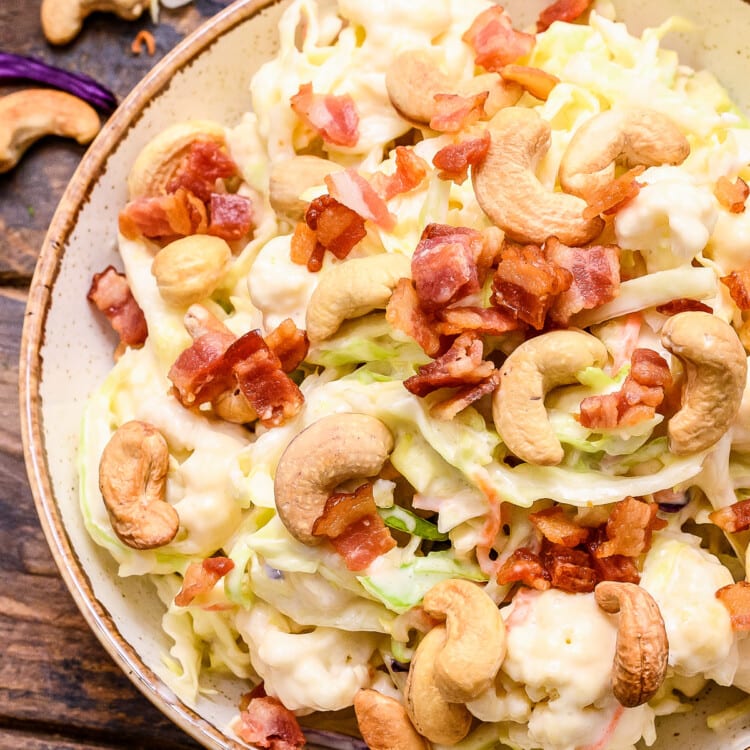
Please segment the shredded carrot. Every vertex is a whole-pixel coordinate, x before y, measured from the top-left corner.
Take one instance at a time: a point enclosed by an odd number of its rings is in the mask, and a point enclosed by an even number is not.
[[[143,52],[143,45],[145,45],[149,56],[153,56],[156,51],[156,43],[152,34],[146,30],[139,30],[131,45],[132,54],[139,55]]]

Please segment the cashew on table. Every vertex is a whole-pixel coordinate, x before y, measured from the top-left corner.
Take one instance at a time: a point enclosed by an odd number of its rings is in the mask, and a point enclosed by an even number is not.
[[[60,45],[68,43],[80,32],[84,20],[87,16],[96,11],[111,12],[126,20],[133,20],[139,17],[150,5],[149,0],[42,0],[41,11],[41,22],[44,35],[50,43]]]

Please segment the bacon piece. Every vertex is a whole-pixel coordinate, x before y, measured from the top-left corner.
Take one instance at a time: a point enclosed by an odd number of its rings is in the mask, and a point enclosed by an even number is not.
[[[295,263],[299,265],[306,265],[311,272],[318,272],[322,266],[323,255],[326,249],[317,242],[317,236],[315,231],[303,221],[297,223],[291,240],[290,249],[290,259]]]
[[[199,562],[194,562],[189,565],[185,573],[182,585],[174,600],[175,604],[182,607],[188,606],[198,595],[210,592],[219,580],[234,568],[234,563],[231,559],[224,557],[212,557]]]
[[[716,592],[716,596],[728,610],[733,630],[738,631],[746,631],[750,630],[750,582],[743,581],[722,587]]]
[[[566,269],[560,267],[546,258],[540,247],[533,245],[520,245],[506,241],[500,255],[500,260],[492,282],[493,293],[492,300],[493,304],[509,310],[522,321],[539,330],[544,326],[546,314],[558,295],[569,289],[573,281],[573,275]]]
[[[413,394],[422,397],[439,388],[461,386],[477,384],[489,377],[495,369],[493,364],[482,359],[483,351],[482,341],[474,334],[466,333],[458,337],[447,352],[429,364],[420,367],[418,373],[404,381],[404,386]]]
[[[571,22],[577,20],[591,5],[594,0],[557,0],[541,12],[537,21],[537,33],[546,31],[552,23],[556,21]]]
[[[750,188],[744,180],[738,177],[734,183],[728,178],[723,176],[718,179],[714,189],[714,195],[722,206],[733,213],[741,213],[745,211],[745,203],[750,193]]]
[[[272,352],[279,358],[282,370],[287,373],[293,371],[304,360],[309,348],[309,342],[305,331],[298,329],[290,317],[283,321],[265,337],[266,343]]]
[[[544,541],[541,555],[545,568],[549,575],[552,587],[572,593],[589,593],[593,591],[598,581],[596,573],[592,567],[589,554],[583,550],[575,549]]]
[[[402,278],[398,282],[390,298],[386,308],[386,319],[393,328],[401,331],[415,340],[424,351],[430,356],[435,356],[440,348],[440,338],[434,327],[432,318],[421,308],[418,297],[411,280],[407,278]]]
[[[424,230],[412,257],[411,267],[412,275],[420,305],[429,312],[442,308],[463,297],[479,290],[480,286],[477,262],[484,250],[484,241],[481,233],[474,229],[436,224],[429,224]]]
[[[653,531],[662,529],[668,524],[657,517],[658,505],[654,503],[648,503],[628,497],[615,505],[606,524],[607,539],[597,548],[595,553],[597,557],[604,558],[614,555],[622,555],[628,557],[636,557],[646,552],[650,549]]]
[[[645,171],[645,165],[637,165],[623,174],[602,187],[585,196],[588,205],[583,212],[584,220],[590,220],[602,214],[611,215],[616,213],[640,192],[641,186],[635,178]]]
[[[316,231],[316,243],[324,250],[328,250],[340,259],[345,258],[358,242],[364,238],[366,233],[364,218],[350,208],[342,204],[330,195],[323,195],[313,200],[308,207],[305,217],[308,227]],[[317,254],[317,247],[313,256]],[[308,269],[311,264],[308,260]],[[322,262],[322,254],[320,260]]]
[[[578,525],[568,517],[563,508],[559,506],[551,506],[550,508],[529,514],[529,519],[547,540],[555,544],[570,548],[575,547],[585,542],[589,535],[589,529]]]
[[[585,545],[590,555],[590,563],[596,573],[599,581],[605,580],[636,583],[640,583],[640,574],[633,558],[620,555],[613,555],[606,557],[599,557],[596,552],[602,544],[607,541],[606,524],[596,529],[593,529]]]
[[[291,97],[290,101],[292,109],[304,123],[318,133],[326,143],[346,147],[355,147],[359,139],[359,118],[355,104],[350,95],[317,94],[313,92],[312,83],[300,84],[298,92]]]
[[[559,294],[551,305],[549,312],[550,319],[562,326],[567,326],[572,316],[580,311],[593,309],[613,299],[619,294],[620,274],[619,247],[612,245],[597,245],[585,248],[569,247],[561,243],[555,238],[550,238],[545,245],[545,256],[554,264],[569,271],[572,276],[572,283],[569,289]]]
[[[559,78],[539,68],[512,64],[504,66],[500,71],[500,74],[505,81],[516,83],[520,85],[524,90],[536,98],[545,102],[554,88],[560,82]]]
[[[697,311],[713,313],[713,308],[706,304],[697,300],[683,298],[679,298],[663,304],[656,307],[656,311],[664,315],[672,316],[687,311]]]
[[[499,371],[496,370],[490,377],[476,385],[471,385],[461,388],[451,397],[431,407],[430,412],[431,416],[447,421],[451,420],[459,413],[476,401],[496,390],[500,382]]]
[[[750,499],[746,499],[723,508],[714,511],[709,514],[709,520],[723,530],[730,533],[735,533],[747,530],[750,526]]]
[[[306,740],[294,714],[282,705],[278,699],[268,696],[251,698],[245,709],[240,712],[240,724],[236,729],[237,735],[245,742],[252,746],[270,750],[299,750],[306,745]]]
[[[523,327],[522,323],[511,313],[495,308],[483,308],[475,306],[460,306],[448,308],[439,311],[436,329],[441,335],[457,335],[469,331],[484,335],[497,336]]]
[[[379,515],[375,514],[365,517],[347,527],[343,534],[330,540],[333,547],[344,559],[347,569],[351,571],[360,571],[365,569],[378,557],[394,548],[396,543]]]
[[[167,193],[175,193],[178,189],[183,188],[195,195],[203,202],[208,202],[211,196],[216,190],[216,184],[217,180],[240,176],[239,168],[223,147],[215,141],[206,139],[199,139],[192,142],[186,154],[182,159],[167,185]]]
[[[499,72],[504,66],[515,62],[520,58],[530,53],[535,43],[535,36],[514,29],[510,18],[499,5],[487,9],[478,15],[462,38],[475,50],[475,63],[491,72]]]
[[[640,385],[648,387],[658,387],[665,388],[672,385],[672,375],[666,360],[656,351],[645,348],[639,348],[634,350],[631,360],[631,366],[630,377]]]
[[[206,233],[207,229],[207,214],[205,205],[199,198],[183,188],[179,188],[175,193],[149,197],[141,197],[127,203],[119,214],[119,231],[128,239],[132,240],[141,237],[152,239],[161,239]]]
[[[462,184],[468,178],[468,170],[470,166],[475,166],[484,160],[491,144],[491,138],[488,130],[484,130],[481,137],[468,138],[457,143],[448,145],[439,150],[433,158],[432,163],[439,170],[438,177],[444,180],[452,180],[458,184]]]
[[[222,238],[228,241],[240,240],[249,234],[254,226],[252,204],[249,198],[240,195],[211,193],[210,200],[208,234]]]
[[[385,230],[390,231],[395,227],[396,219],[389,211],[384,199],[379,195],[369,182],[354,169],[350,168],[327,175],[324,179],[330,195],[340,203],[355,212],[364,219],[369,219]]]
[[[456,133],[469,127],[479,120],[486,117],[484,105],[489,95],[487,90],[473,95],[463,96],[456,94],[438,94],[434,95],[435,105],[435,111],[429,123],[430,128],[439,132]]]
[[[315,521],[312,528],[312,535],[333,538],[340,536],[350,524],[354,523],[369,515],[377,514],[377,507],[374,501],[372,484],[368,482],[355,489],[353,493],[335,493],[327,499],[322,513]]]
[[[550,577],[545,569],[539,556],[528,548],[520,547],[504,562],[497,574],[496,579],[499,585],[519,582],[537,590],[548,590],[551,586]]]
[[[750,310],[750,265],[738,271],[735,271],[724,277],[719,278],[721,282],[728,287],[731,296],[737,306],[741,310]]]
[[[144,314],[132,294],[126,276],[116,271],[114,267],[110,265],[101,272],[94,274],[91,285],[87,294],[87,299],[94,303],[98,310],[106,316],[115,332],[119,335],[121,344],[133,347],[139,347],[143,345],[148,335],[147,325]]]
[[[403,146],[397,146],[395,152],[396,171],[390,175],[386,175],[380,172],[375,173],[371,181],[373,187],[381,198],[386,202],[398,194],[409,192],[419,186],[426,177],[428,165],[424,160],[415,153],[414,149]]]

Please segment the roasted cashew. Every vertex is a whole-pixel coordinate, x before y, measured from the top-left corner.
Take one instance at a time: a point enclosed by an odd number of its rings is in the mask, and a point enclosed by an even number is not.
[[[734,329],[719,318],[709,313],[690,311],[674,315],[665,322],[660,335],[665,348],[681,360],[686,373],[686,382],[681,409],[669,420],[668,431],[671,452],[680,455],[704,450],[718,441],[732,425],[740,406],[747,376],[747,361],[744,349]]]
[[[309,301],[306,313],[306,331],[311,344],[327,339],[336,332],[344,320],[361,316],[377,308],[385,308],[400,278],[411,276],[411,260],[400,253],[387,253],[349,260],[328,268],[320,274],[320,280]]]
[[[269,197],[270,203],[275,212],[297,222],[302,219],[309,204],[299,197],[310,188],[324,184],[324,178],[334,172],[340,171],[344,168],[335,162],[312,155],[297,155],[291,158],[272,164],[269,181]]]
[[[99,464],[99,485],[114,531],[125,544],[136,549],[151,549],[166,545],[176,536],[179,526],[179,518],[177,512],[165,499],[169,455],[166,441],[160,432],[150,424],[140,421],[129,421],[119,427],[105,447]]]
[[[660,113],[650,109],[630,109],[626,110],[609,110],[598,114],[588,120],[576,131],[563,156],[559,171],[559,180],[564,191],[584,198],[611,182],[615,175],[615,162],[620,160],[629,167],[640,165],[649,166],[681,164],[690,153],[690,146],[686,138],[672,120]]]
[[[423,598],[423,607],[427,613],[440,619],[446,618],[447,635],[444,646],[435,658],[435,682],[445,699],[457,703],[464,703],[476,698],[493,683],[507,651],[505,625],[495,602],[476,584],[460,579],[447,579],[432,587]]]
[[[0,97],[0,172],[6,172],[16,165],[28,147],[43,136],[52,135],[73,138],[80,144],[88,144],[100,130],[100,120],[95,110],[80,98],[64,92],[47,89],[25,89]]]
[[[545,396],[551,388],[575,382],[576,374],[587,367],[602,367],[608,358],[606,347],[599,339],[583,331],[565,330],[550,332],[528,340],[516,348],[503,363],[500,372],[500,385],[493,395],[492,411],[495,425],[502,439],[511,452],[528,463],[542,465],[556,465],[563,459],[563,449],[549,422],[544,403]]]
[[[41,22],[43,31],[46,38],[50,43],[59,45],[68,43],[80,32],[84,19],[94,11],[111,12],[126,20],[133,20],[139,17],[149,6],[148,0],[43,0],[41,8]]]
[[[202,140],[213,141],[222,147],[226,146],[224,127],[212,121],[200,120],[193,120],[178,123],[162,131],[142,148],[133,165],[127,179],[129,196],[131,200],[138,197],[165,194],[167,185],[178,167],[183,157],[194,142]]]
[[[669,649],[665,625],[657,603],[647,591],[636,584],[619,582],[605,581],[598,584],[595,589],[595,599],[601,609],[610,614],[620,613],[615,656],[612,675],[612,686],[615,697],[624,707],[634,707],[647,702],[656,694],[665,679]]]
[[[428,750],[428,744],[417,732],[411,722],[405,709],[401,703],[393,698],[371,689],[362,689],[355,694],[353,703],[359,729],[365,742],[370,750]]]
[[[387,427],[379,420],[368,415],[352,413],[335,413],[316,421],[296,436],[287,447],[277,465],[274,487],[276,505],[279,517],[292,536],[307,545],[318,545],[323,539],[312,534],[314,522],[321,516],[328,498],[339,484],[350,479],[376,476],[393,449],[393,438]]]
[[[486,158],[472,169],[472,179],[475,193],[480,206],[494,224],[503,229],[508,237],[514,241],[541,245],[552,235],[568,246],[580,246],[600,235],[604,225],[599,216],[587,221],[582,216],[587,204],[581,198],[565,193],[548,191],[534,174],[536,162],[550,147],[551,127],[534,110],[521,107],[510,107],[500,111],[489,123],[491,142]]]
[[[408,714],[417,732],[432,742],[444,745],[453,745],[459,742],[468,734],[473,717],[463,703],[454,703],[447,701],[438,687],[435,677],[435,660],[444,648],[446,639],[446,627],[441,625],[430,630],[420,642],[412,659],[404,692]]]
[[[504,81],[500,75],[490,73],[459,81],[454,80],[441,72],[436,58],[426,50],[408,50],[397,56],[386,71],[386,88],[392,105],[406,120],[420,124],[429,124],[436,111],[435,95],[448,93],[468,96],[487,91],[489,95],[484,105],[486,114],[491,117],[502,108],[514,105],[520,98],[523,92],[521,87],[511,82]]]

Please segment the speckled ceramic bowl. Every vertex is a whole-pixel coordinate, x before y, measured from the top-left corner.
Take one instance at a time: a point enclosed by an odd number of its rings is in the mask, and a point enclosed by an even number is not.
[[[208,748],[240,748],[225,732],[245,686],[236,681],[216,684],[217,694],[190,707],[182,703],[156,675],[162,653],[170,647],[160,625],[162,607],[150,586],[142,579],[117,579],[115,563],[86,534],[79,511],[75,453],[84,401],[111,368],[114,343],[111,331],[91,311],[86,296],[92,274],[116,259],[117,213],[126,200],[126,176],[136,155],[148,140],[168,125],[189,118],[212,118],[232,125],[251,104],[247,86],[253,72],[276,51],[276,26],[285,3],[272,0],[240,0],[200,28],[154,68],[119,108],[87,153],[69,185],[46,237],[30,292],[21,353],[20,393],[25,455],[32,489],[47,539],[69,589],[94,632],[133,683],[170,718]],[[703,32],[667,39],[689,64],[714,70],[745,110],[750,111],[747,33],[750,29],[750,6],[738,0],[614,0],[620,15],[637,31],[674,13],[692,18]],[[692,714],[667,718],[660,731],[659,750],[741,750],[750,746],[750,727],[738,726],[719,736],[705,729],[705,715],[737,697],[715,689]],[[529,23],[550,0],[504,0],[517,23]]]

